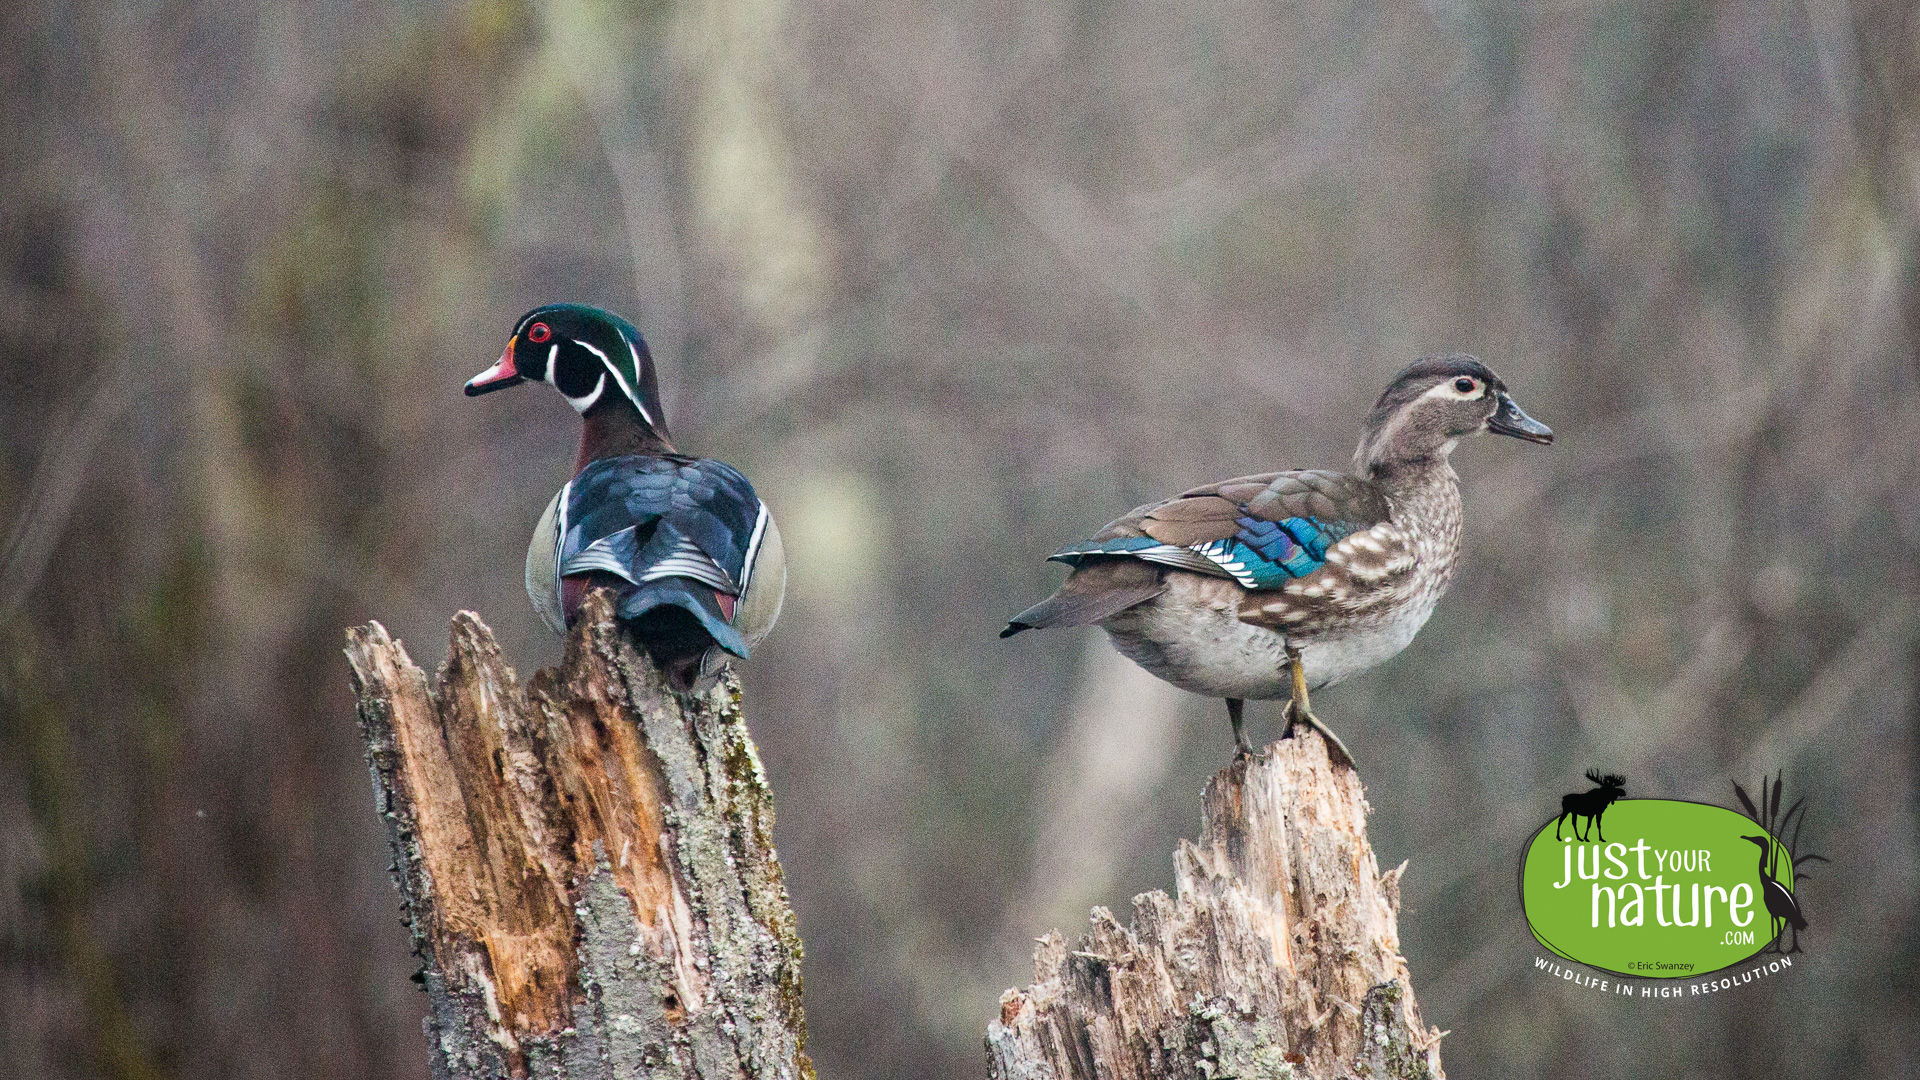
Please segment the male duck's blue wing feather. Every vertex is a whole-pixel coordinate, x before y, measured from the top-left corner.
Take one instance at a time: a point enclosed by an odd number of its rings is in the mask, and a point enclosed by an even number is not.
[[[1386,497],[1369,480],[1340,473],[1304,470],[1244,477],[1192,489],[1171,500],[1138,508],[1085,542],[1053,555],[1053,559],[1077,566],[1090,556],[1119,555],[1233,579],[1249,590],[1274,589],[1317,570],[1326,563],[1328,549],[1342,539],[1389,519]]]
[[[751,643],[734,624],[735,599],[747,593],[761,544],[771,531],[770,516],[744,476],[723,462],[674,456],[620,456],[591,462],[562,490],[554,564],[554,596],[561,594],[558,579],[598,571],[626,581],[619,608],[620,617],[634,621],[662,604],[681,608],[694,617],[716,644],[736,655],[747,656]]]
[[[689,577],[736,596],[746,588],[754,547],[765,526],[764,507],[743,475],[726,464],[709,459],[629,456],[596,460],[575,477],[567,491],[566,530],[560,540],[559,563],[561,575],[597,569],[636,584],[674,576]]]

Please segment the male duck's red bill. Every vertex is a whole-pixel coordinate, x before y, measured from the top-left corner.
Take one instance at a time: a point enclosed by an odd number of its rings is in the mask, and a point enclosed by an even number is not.
[[[514,361],[514,348],[517,336],[510,339],[499,362],[467,382],[464,389],[467,396],[477,396],[525,381],[524,377],[517,372]]]

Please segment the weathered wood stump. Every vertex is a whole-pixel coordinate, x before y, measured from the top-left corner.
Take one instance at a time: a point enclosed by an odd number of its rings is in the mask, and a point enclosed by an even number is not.
[[[1033,986],[1007,992],[987,1035],[988,1074],[994,1080],[1167,1080],[1369,1077],[1442,1078],[1437,1032],[1421,1024],[1397,934],[1399,868],[1382,876],[1365,833],[1367,805],[1356,773],[1330,767],[1323,739],[1304,731],[1216,774],[1205,791],[1202,839],[1182,842],[1175,856],[1177,899],[1157,890],[1135,897],[1132,925],[1124,928],[1105,908],[1094,908],[1090,932],[1070,950],[1057,930],[1039,941]]]
[[[395,873],[430,1001],[429,1044],[435,1078],[559,1077],[809,1078],[800,979],[801,946],[771,838],[772,796],[741,714],[739,687],[730,674],[706,695],[675,696],[615,622],[607,594],[589,597],[558,668],[540,671],[523,693],[487,627],[470,611],[452,619],[450,656],[433,684],[377,622],[348,631],[348,650],[379,813],[390,829]]]

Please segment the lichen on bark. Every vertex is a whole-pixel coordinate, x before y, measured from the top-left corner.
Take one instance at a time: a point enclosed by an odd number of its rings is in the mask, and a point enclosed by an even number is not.
[[[729,674],[703,695],[674,695],[613,618],[609,597],[597,592],[584,605],[560,667],[540,671],[523,692],[484,623],[467,611],[454,618],[448,659],[433,684],[377,622],[348,631],[348,648],[377,805],[393,842],[395,882],[402,895],[430,1002],[430,1054],[436,1078],[519,1076],[812,1078],[800,1001],[800,941],[772,841],[773,799],[744,720],[738,683]]]

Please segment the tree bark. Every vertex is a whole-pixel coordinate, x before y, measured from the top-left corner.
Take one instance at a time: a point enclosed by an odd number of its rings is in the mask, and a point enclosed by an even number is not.
[[[427,1026],[435,1080],[514,1077],[812,1078],[800,1000],[801,946],[772,841],[772,796],[742,715],[739,686],[730,673],[707,694],[676,696],[620,629],[606,593],[590,596],[570,637],[562,665],[537,673],[523,693],[487,627],[470,611],[452,619],[450,654],[434,685],[378,622],[348,630],[348,649],[378,810],[391,835],[395,874],[431,1006]]]
[[[1437,1048],[1442,1033],[1422,1025],[1397,937],[1398,882],[1405,865],[1382,876],[1365,833],[1367,805],[1356,773],[1331,767],[1319,735],[1306,730],[1216,774],[1205,792],[1201,841],[1183,841],[1175,855],[1177,900],[1158,890],[1135,897],[1132,925],[1124,928],[1105,908],[1094,908],[1090,932],[1071,950],[1057,930],[1039,940],[1033,986],[1006,992],[985,1041],[991,1080],[1291,1078],[1375,1077],[1444,1078]]]

